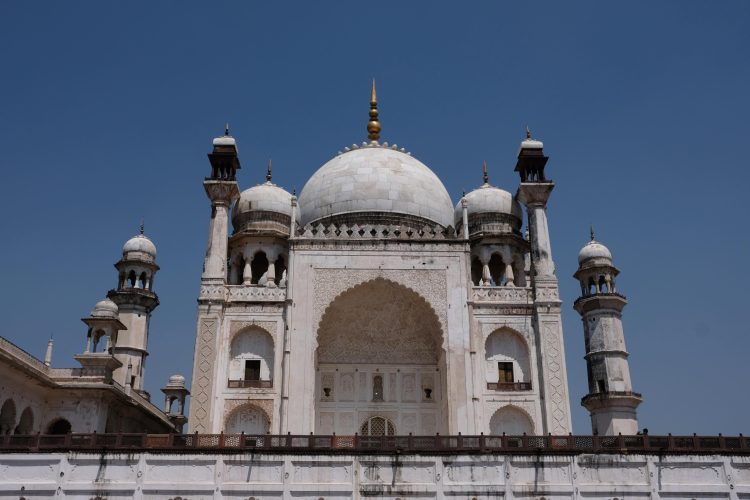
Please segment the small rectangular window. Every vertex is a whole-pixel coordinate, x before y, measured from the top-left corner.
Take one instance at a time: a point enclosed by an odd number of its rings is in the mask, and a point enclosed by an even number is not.
[[[602,393],[606,392],[605,381],[600,379],[601,380],[597,380],[598,392]]]
[[[249,381],[255,381],[260,380],[260,360],[245,360],[245,369],[244,380]]]
[[[513,362],[498,362],[498,383],[514,383]]]

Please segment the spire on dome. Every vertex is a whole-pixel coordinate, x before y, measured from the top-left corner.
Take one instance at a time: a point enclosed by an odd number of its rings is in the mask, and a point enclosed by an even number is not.
[[[373,142],[377,142],[380,137],[381,126],[378,120],[377,100],[376,91],[375,79],[373,79],[372,83],[369,115],[370,119],[367,126],[368,138]]]
[[[489,179],[488,175],[487,168],[486,160],[484,160],[483,165],[483,182],[484,184],[488,184],[489,183]]]
[[[140,223],[140,225],[139,230],[141,235],[144,235],[144,228],[145,230],[144,223],[144,219],[142,216]]]
[[[531,140],[532,136],[530,129],[528,125],[526,125],[526,138]]]
[[[595,237],[594,232],[593,225],[590,225],[590,239],[591,241],[595,241]]]
[[[224,135],[227,136],[229,136],[230,135],[229,130],[229,126],[228,121],[225,125],[225,131]]]
[[[270,158],[267,165],[267,168],[266,181],[270,183],[272,180],[272,161]]]

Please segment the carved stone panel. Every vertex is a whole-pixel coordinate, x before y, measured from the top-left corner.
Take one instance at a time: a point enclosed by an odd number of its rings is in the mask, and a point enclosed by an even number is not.
[[[215,349],[215,338],[218,322],[217,318],[209,318],[201,317],[199,321],[199,332],[197,341],[194,374],[193,394],[191,404],[191,429],[196,432],[203,433],[210,432],[209,424],[210,408],[212,397],[212,384],[216,354]]]

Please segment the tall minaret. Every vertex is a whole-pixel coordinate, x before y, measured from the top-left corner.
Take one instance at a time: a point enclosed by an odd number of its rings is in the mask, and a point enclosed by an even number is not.
[[[190,411],[191,430],[198,432],[210,432],[209,424],[212,411],[214,378],[213,369],[218,349],[217,334],[220,330],[222,317],[221,308],[225,300],[224,287],[227,283],[228,238],[229,234],[229,210],[233,202],[238,199],[240,194],[235,172],[240,168],[236,141],[229,133],[228,124],[223,135],[212,140],[213,150],[208,155],[211,166],[211,175],[204,180],[204,188],[211,202],[211,215],[208,240],[201,280],[201,289],[199,297],[197,332],[194,360],[193,377],[191,388],[192,396]]]
[[[119,310],[119,319],[126,328],[119,333],[112,349],[113,355],[123,365],[116,369],[113,375],[114,380],[124,386],[129,384],[134,390],[145,393],[143,384],[146,357],[149,355],[147,350],[150,316],[152,312],[159,304],[158,296],[153,291],[154,277],[159,268],[156,262],[156,248],[152,241],[144,235],[144,227],[141,223],[140,233],[128,240],[123,247],[121,260],[115,264],[119,276],[117,288],[108,292],[107,297],[115,303]]]
[[[526,206],[531,254],[531,283],[534,293],[534,307],[533,318],[537,350],[539,380],[541,385],[544,409],[542,413],[545,432],[560,435],[568,434],[571,430],[571,417],[561,318],[561,304],[555,268],[552,256],[546,212],[547,201],[555,184],[547,179],[544,170],[549,157],[544,155],[542,142],[533,139],[527,127],[526,138],[521,143],[515,168],[521,179],[517,195],[518,200]]]
[[[632,390],[628,361],[628,353],[625,346],[621,313],[628,300],[616,291],[615,278],[620,272],[613,264],[611,254],[607,247],[596,241],[592,229],[590,242],[582,248],[578,255],[579,267],[574,277],[580,281],[582,296],[576,300],[574,307],[582,316],[584,331],[589,392],[580,403],[591,413],[592,433],[604,435],[635,435],[638,431],[636,409],[642,401],[641,395]]]

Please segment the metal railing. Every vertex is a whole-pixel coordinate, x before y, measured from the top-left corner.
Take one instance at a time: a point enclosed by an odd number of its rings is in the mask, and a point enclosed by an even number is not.
[[[231,380],[231,378],[228,382],[228,388],[273,388],[273,380]]]
[[[401,436],[273,435],[219,434],[107,434],[91,433],[58,435],[8,435],[0,437],[0,452],[48,452],[77,450],[86,451],[115,451],[119,450],[173,453],[230,453],[251,451],[255,453],[388,454],[479,454],[483,453],[510,454],[542,453],[547,454],[630,453],[639,454],[658,453],[691,454],[709,453],[750,455],[750,438],[742,436],[653,436],[649,435],[617,436],[508,436],[504,435],[452,436]]]
[[[487,390],[500,391],[528,391],[532,390],[532,382],[487,382]]]

